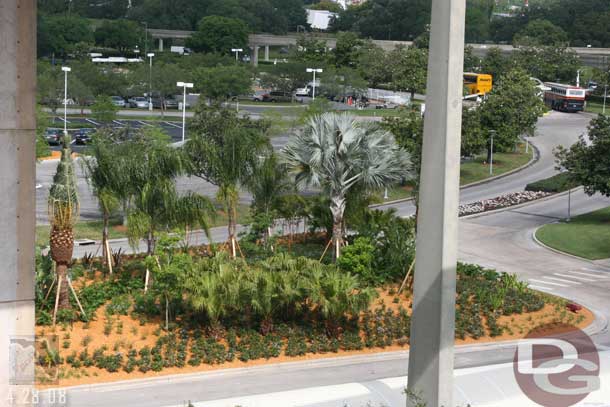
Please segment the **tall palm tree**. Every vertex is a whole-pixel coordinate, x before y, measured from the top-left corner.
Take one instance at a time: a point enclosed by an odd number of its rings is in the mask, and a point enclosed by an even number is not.
[[[108,251],[109,224],[112,214],[119,209],[121,203],[127,199],[127,189],[129,182],[129,173],[125,170],[128,158],[121,155],[127,134],[108,129],[99,130],[93,137],[92,145],[86,150],[86,155],[82,158],[81,163],[89,184],[97,198],[102,215],[103,226],[102,231],[102,255],[104,262],[111,261]]]
[[[223,204],[228,217],[228,231],[231,256],[236,258],[237,243],[236,239],[237,207],[239,200],[239,187],[245,184],[250,177],[259,160],[259,155],[264,155],[270,150],[270,145],[264,134],[262,129],[248,119],[241,119],[234,112],[219,108],[199,108],[191,126],[191,137],[187,142],[184,149],[189,165],[189,173],[205,180],[218,187],[217,200]]]
[[[130,208],[128,215],[128,235],[132,246],[137,246],[141,237],[147,241],[147,252],[150,256],[155,252],[156,233],[165,230],[180,226],[191,225],[198,225],[209,232],[208,222],[214,215],[214,209],[212,203],[205,197],[193,193],[181,194],[177,191],[175,183],[176,177],[182,174],[184,169],[182,156],[179,151],[169,146],[166,139],[156,129],[147,129],[136,136],[133,141],[125,143],[128,153],[123,156],[127,161],[125,170],[129,176],[128,192]]]
[[[51,225],[50,242],[50,252],[52,259],[56,262],[57,284],[57,304],[54,315],[56,315],[57,310],[70,308],[68,278],[68,268],[72,260],[74,241],[73,227],[79,216],[79,203],[74,166],[70,144],[70,136],[64,135],[61,157],[50,191],[48,201],[48,207],[49,221]]]
[[[409,154],[397,146],[393,135],[374,124],[357,122],[354,117],[347,114],[326,113],[311,118],[303,130],[294,137],[282,151],[283,159],[295,177],[297,187],[301,189],[311,187],[322,188],[330,197],[330,208],[333,218],[333,234],[332,239],[335,249],[335,258],[340,257],[340,250],[343,243],[343,222],[348,191],[357,185],[364,191],[379,190],[398,181],[411,177],[411,164]]]

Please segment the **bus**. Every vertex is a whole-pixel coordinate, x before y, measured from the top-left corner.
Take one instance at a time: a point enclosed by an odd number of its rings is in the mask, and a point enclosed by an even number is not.
[[[568,112],[578,112],[584,110],[585,104],[586,90],[582,88],[570,85],[566,85],[557,83],[544,83],[550,89],[545,91],[544,98],[545,103],[550,109]]]
[[[470,73],[464,73],[464,87],[468,89],[469,95],[484,95],[488,93],[492,90],[493,84],[493,80],[492,76],[488,74]]]

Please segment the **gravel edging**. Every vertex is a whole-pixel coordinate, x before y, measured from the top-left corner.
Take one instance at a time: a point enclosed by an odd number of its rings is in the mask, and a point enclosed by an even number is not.
[[[533,149],[534,153],[532,158],[529,162],[522,166],[514,169],[505,173],[461,186],[460,190],[469,188],[490,183],[503,178],[513,175],[530,167],[539,161],[540,157],[540,151],[535,145],[530,142],[529,145]],[[371,205],[368,207],[373,209],[384,206],[413,201],[415,199],[412,197],[408,198],[404,198]]]

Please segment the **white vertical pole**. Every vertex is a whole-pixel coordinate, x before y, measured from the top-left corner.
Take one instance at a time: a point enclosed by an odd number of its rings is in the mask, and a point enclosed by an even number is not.
[[[493,175],[493,168],[494,148],[494,135],[495,131],[491,130],[493,131],[490,131],[491,136],[490,153],[490,176]]]
[[[313,85],[312,96],[312,100],[315,100],[316,92],[316,72],[314,69],[313,74]]]
[[[605,87],[604,96],[603,109],[602,113],[605,115],[606,110],[606,106],[607,92],[608,86],[606,83]]]
[[[182,136],[182,141],[184,144],[185,140],[185,132],[186,112],[186,86],[184,86],[183,101],[183,117]]]
[[[458,244],[458,221],[461,125],[465,19],[466,0],[432,0],[432,10],[425,121],[421,172],[417,246],[417,256],[414,291],[408,385],[410,391],[420,394],[428,407],[453,406],[453,387],[456,275]],[[411,406],[418,405],[415,400],[409,399],[407,404]]]
[[[66,69],[64,72],[64,137],[67,136],[67,86],[67,82],[68,72]]]

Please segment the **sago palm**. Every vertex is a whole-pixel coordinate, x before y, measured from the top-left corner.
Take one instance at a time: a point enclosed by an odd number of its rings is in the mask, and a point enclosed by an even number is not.
[[[50,253],[57,266],[58,297],[58,307],[54,310],[70,308],[68,278],[67,270],[72,260],[74,241],[73,227],[78,218],[79,212],[79,201],[77,191],[75,172],[70,147],[70,139],[67,134],[64,138],[61,156],[49,195],[48,204],[49,221],[51,225],[50,242]]]
[[[303,130],[294,137],[283,150],[283,159],[294,176],[298,188],[303,189],[312,187],[321,188],[329,195],[333,224],[332,240],[335,248],[335,257],[338,258],[343,241],[343,222],[348,191],[357,185],[365,192],[379,190],[397,182],[411,177],[411,164],[409,154],[398,147],[392,134],[380,128],[375,124],[359,122],[353,117],[347,114],[326,113],[310,119]]]

